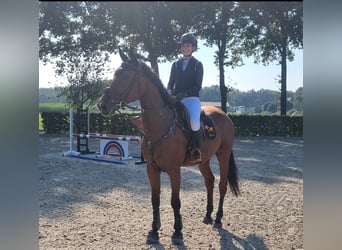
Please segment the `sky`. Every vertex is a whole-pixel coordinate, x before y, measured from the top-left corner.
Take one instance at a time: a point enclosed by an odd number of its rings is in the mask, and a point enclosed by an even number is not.
[[[225,67],[225,84],[241,91],[244,91],[266,89],[280,91],[280,83],[277,82],[280,78],[281,70],[281,65],[277,65],[275,62],[265,66],[261,64],[254,64],[254,57],[249,58],[243,58],[244,65],[233,69],[229,67]],[[204,71],[202,87],[208,87],[214,85],[219,85],[219,70],[214,64],[214,53],[217,48],[209,48],[200,43],[199,45],[199,49],[193,53],[193,56],[202,62]],[[295,54],[294,61],[291,62],[287,61],[287,91],[296,91],[299,87],[303,87],[303,50],[294,50]],[[60,82],[67,82],[58,76],[56,79],[52,65],[48,65],[44,66],[43,62],[39,62],[39,87],[42,88],[61,86]],[[166,87],[167,85],[171,68],[172,62],[159,64],[159,75],[162,82]],[[107,65],[111,70],[106,74],[106,78],[111,79],[115,70],[119,67],[122,62],[118,54],[111,57],[111,63]]]

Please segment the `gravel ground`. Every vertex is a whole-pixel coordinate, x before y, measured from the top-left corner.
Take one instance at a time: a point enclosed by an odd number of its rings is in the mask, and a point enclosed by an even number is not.
[[[225,198],[223,224],[221,229],[201,223],[206,211],[206,193],[203,179],[196,166],[182,169],[181,196],[184,244],[177,247],[170,242],[173,231],[173,213],[170,203],[170,183],[167,175],[162,173],[161,216],[160,244],[146,245],[146,235],[151,228],[152,210],[150,199],[150,187],[147,178],[145,164],[135,165],[135,159],[127,161],[128,165],[122,165],[62,156],[69,148],[69,137],[65,135],[47,135],[41,134],[40,139],[39,168],[40,172],[39,191],[39,245],[41,250],[46,249],[249,249],[303,249],[303,138],[265,137],[236,137],[234,148],[235,159],[239,170],[242,196],[235,198],[229,190]],[[212,158],[211,163],[215,177],[214,216],[218,201],[218,187],[219,173],[216,158]],[[129,142],[129,153],[140,154],[140,145],[135,142]],[[99,142],[95,140],[90,144],[95,150],[99,151]]]

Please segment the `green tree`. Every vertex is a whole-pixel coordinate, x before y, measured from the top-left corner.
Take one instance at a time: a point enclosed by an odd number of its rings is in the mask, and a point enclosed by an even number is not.
[[[303,111],[303,87],[301,87],[297,89],[293,96],[293,100],[294,108],[298,111]]]
[[[225,66],[229,66],[233,67],[241,63],[241,57],[231,57],[230,48],[234,47],[235,43],[234,29],[235,29],[234,23],[236,16],[234,15],[235,3],[233,2],[202,2],[200,6],[201,8],[194,16],[195,23],[194,24],[194,28],[200,36],[201,38],[205,40],[208,47],[217,46],[217,50],[214,56],[214,63],[218,66],[219,72],[219,81],[221,101],[221,109],[226,113],[227,94],[230,89],[225,85]]]
[[[257,97],[255,101],[255,106],[263,107],[262,106],[262,105],[268,102],[275,102],[277,97],[278,92],[277,91],[262,89],[257,92]]]
[[[262,107],[262,111],[267,111],[265,112],[273,113],[277,112],[277,107],[276,103],[268,102],[269,103],[265,103]]]
[[[261,61],[264,65],[276,60],[281,66],[281,95],[280,99],[281,107],[281,115],[286,115],[286,106],[287,60],[292,61],[294,57],[293,49],[303,49],[303,2],[239,2],[239,11],[245,14],[246,25],[244,29],[244,42],[240,44],[243,48],[242,51],[248,56],[254,55],[256,64]]]
[[[132,47],[139,58],[151,63],[151,68],[159,75],[158,63],[176,58],[179,53],[179,46],[177,43],[181,34],[190,29],[191,14],[194,10],[188,8],[187,3],[162,2],[51,2],[40,3],[40,59],[47,61],[51,57],[55,57],[62,58],[66,50],[72,50],[78,47],[87,52],[99,50],[110,54],[118,52],[119,44],[123,51],[129,52]],[[74,42],[78,39],[78,43]]]
[[[104,63],[103,56],[100,54],[94,55],[94,53],[89,53],[77,54],[73,53],[70,53],[70,57],[64,60],[57,63],[57,68],[64,72],[67,77],[68,81],[68,85],[61,88],[60,96],[65,97],[68,104],[76,109],[80,109],[89,108],[89,106],[94,105],[102,93],[105,86],[105,83],[103,79],[103,71]]]
[[[129,52],[130,48],[134,48],[135,52],[139,58],[149,62],[154,72],[159,75],[158,63],[174,57],[178,54],[178,45],[176,42],[179,32],[176,32],[177,22],[175,18],[175,11],[170,7],[168,2],[114,2],[110,3],[103,3],[102,7],[107,8],[109,17],[119,18],[120,31],[118,34],[123,42],[121,44],[122,48],[125,52]],[[112,9],[113,5],[117,7],[115,12]]]
[[[220,89],[218,85],[214,85],[207,87],[203,87],[200,92],[200,95],[201,101],[208,102],[219,102],[220,100]]]
[[[99,7],[97,3],[91,2],[39,2],[39,57],[43,62],[48,62],[54,59],[61,61],[73,51],[85,53],[91,53],[99,50],[104,51],[108,51],[110,47],[115,47],[118,42],[117,37],[113,34],[116,34],[119,28],[107,22],[108,18]],[[106,33],[106,40],[103,39],[103,33]],[[98,26],[101,26],[101,30],[99,30]]]
[[[92,18],[99,10],[96,4],[84,2],[40,2],[40,10],[39,17],[40,24],[39,31],[40,59],[46,62],[52,61],[55,65],[55,74],[67,77],[68,85],[62,88],[60,95],[66,98],[67,103],[76,108],[81,108],[85,105],[89,106],[96,102],[103,88],[102,79],[105,69],[104,65],[108,60],[108,54],[103,52],[107,45],[98,34],[95,23],[105,20],[103,17],[97,14],[97,18]]]

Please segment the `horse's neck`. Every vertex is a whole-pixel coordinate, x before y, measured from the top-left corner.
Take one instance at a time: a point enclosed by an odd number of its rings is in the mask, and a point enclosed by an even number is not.
[[[173,113],[171,109],[166,104],[158,90],[153,84],[147,85],[143,95],[140,99],[140,104],[141,104],[144,127],[145,136],[147,140],[153,143],[161,139],[166,136],[170,129],[173,123]]]

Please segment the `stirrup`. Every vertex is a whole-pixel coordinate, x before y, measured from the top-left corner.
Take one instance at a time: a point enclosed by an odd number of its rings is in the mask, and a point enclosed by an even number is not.
[[[202,162],[201,151],[200,149],[196,148],[191,151],[191,156],[189,162],[192,163],[200,163]],[[195,155],[197,156],[195,159]]]

